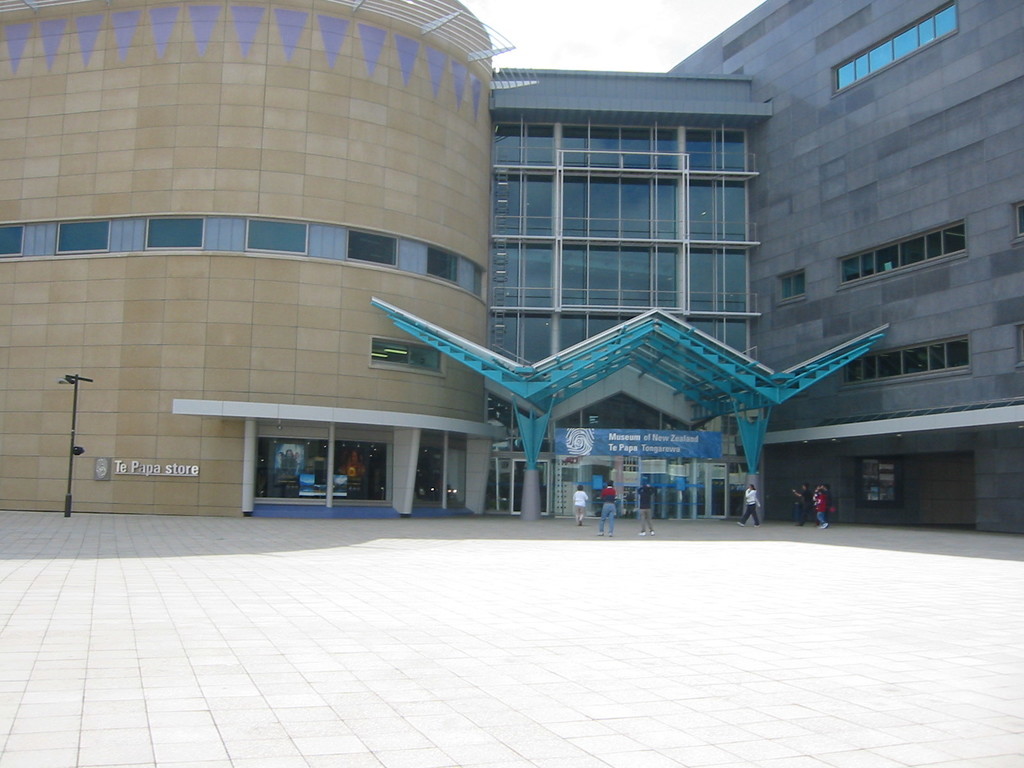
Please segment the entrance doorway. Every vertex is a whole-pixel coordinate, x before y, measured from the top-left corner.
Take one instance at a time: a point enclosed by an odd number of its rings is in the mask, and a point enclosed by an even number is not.
[[[506,456],[493,458],[487,492],[486,505],[487,509],[498,514],[521,514],[522,508],[523,486],[526,468],[526,459],[517,457]],[[547,460],[540,460],[538,464],[540,479],[540,492],[541,514],[546,514],[549,507],[548,503],[551,463]]]

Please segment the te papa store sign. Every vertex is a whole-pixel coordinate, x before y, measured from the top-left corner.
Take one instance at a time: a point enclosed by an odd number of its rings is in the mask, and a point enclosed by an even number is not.
[[[149,477],[164,477],[187,478],[199,476],[199,465],[174,462],[158,462],[150,460],[124,459],[102,457],[95,460],[94,473],[94,480],[110,480],[114,475]]]

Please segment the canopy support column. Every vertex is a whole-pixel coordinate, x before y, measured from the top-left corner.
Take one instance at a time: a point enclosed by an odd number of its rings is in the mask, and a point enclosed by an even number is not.
[[[760,460],[772,408],[768,406],[754,410],[754,419],[748,419],[749,410],[741,410],[737,404],[734,412],[746,460],[748,473],[752,475],[759,475]]]
[[[540,475],[538,464],[540,452],[547,433],[551,415],[551,405],[546,411],[539,413],[526,413],[516,406],[514,409],[527,465],[524,472],[520,519],[530,521],[540,520],[541,510]]]

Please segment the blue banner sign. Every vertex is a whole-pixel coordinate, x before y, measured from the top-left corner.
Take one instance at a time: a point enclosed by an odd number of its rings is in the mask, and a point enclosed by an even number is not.
[[[572,456],[622,456],[670,458],[722,458],[722,436],[720,432],[613,429],[576,429],[555,429],[555,446],[557,454]]]

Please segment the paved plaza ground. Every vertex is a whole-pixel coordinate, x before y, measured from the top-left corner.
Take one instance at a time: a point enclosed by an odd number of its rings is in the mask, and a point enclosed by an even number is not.
[[[0,512],[0,768],[669,768],[900,768],[1022,768],[1024,764],[1024,536],[837,525],[827,530],[776,523],[744,528],[722,521],[661,521],[655,538],[638,538],[636,521],[619,521],[614,539],[596,536],[596,521],[483,518],[372,520],[275,520]]]

